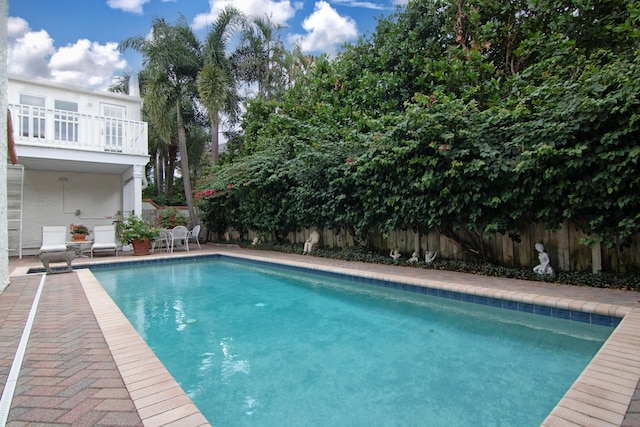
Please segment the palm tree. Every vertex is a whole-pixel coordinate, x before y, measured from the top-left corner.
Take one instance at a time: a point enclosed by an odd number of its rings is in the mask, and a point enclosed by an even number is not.
[[[258,96],[269,98],[277,95],[283,90],[282,73],[282,63],[285,53],[285,48],[279,37],[279,31],[284,27],[275,23],[268,17],[262,18],[258,17],[253,19],[244,29],[241,45],[234,54],[234,60],[237,65],[237,71],[246,82],[256,82],[258,86]]]
[[[212,164],[216,164],[218,159],[219,133],[220,117],[223,112],[233,119],[239,115],[239,102],[231,62],[226,53],[226,46],[235,31],[245,22],[245,18],[240,11],[232,7],[225,7],[216,20],[212,29],[208,34],[203,48],[205,65],[198,74],[197,85],[201,101],[207,110],[211,126],[211,158]]]
[[[163,121],[168,111],[175,107],[179,154],[186,201],[192,227],[197,221],[192,196],[183,107],[183,98],[194,96],[196,77],[202,65],[200,44],[182,15],[175,24],[171,25],[161,18],[154,18],[150,37],[137,36],[124,40],[118,48],[122,51],[130,48],[143,53],[143,64],[148,71],[146,103],[150,104],[148,109],[149,117],[156,125],[158,131],[168,143],[171,139],[172,125]]]
[[[282,65],[284,74],[284,88],[287,90],[292,88],[296,82],[312,68],[315,62],[315,58],[311,55],[305,55],[302,51],[300,44],[297,43],[293,45],[292,49],[285,52]]]

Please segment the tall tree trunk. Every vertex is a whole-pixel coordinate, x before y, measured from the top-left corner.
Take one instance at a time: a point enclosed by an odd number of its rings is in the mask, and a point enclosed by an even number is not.
[[[171,143],[168,149],[169,157],[165,163],[165,184],[164,182],[166,188],[165,193],[169,199],[173,198],[174,177],[175,173],[177,155],[178,151],[178,143],[174,137],[171,137]]]
[[[219,134],[218,136],[219,128],[219,120],[216,113],[216,115],[211,115],[210,119],[211,123],[211,160],[213,165],[217,164],[219,153]]]
[[[178,146],[180,153],[180,159],[183,181],[186,203],[188,208],[190,221],[190,229],[197,223],[197,219],[192,199],[190,176],[186,139],[186,135],[184,121],[182,113],[182,106],[179,96],[176,102],[177,110],[178,140]]]
[[[155,156],[154,163],[154,168],[153,172],[154,176],[154,182],[156,190],[156,196],[159,196],[164,193],[164,160],[159,151],[157,151]]]

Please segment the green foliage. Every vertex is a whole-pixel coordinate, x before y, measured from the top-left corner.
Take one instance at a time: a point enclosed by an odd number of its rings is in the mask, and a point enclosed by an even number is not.
[[[171,229],[177,226],[187,226],[188,220],[177,208],[173,207],[169,207],[161,210],[156,219],[159,227],[166,229]]]
[[[365,248],[371,233],[385,233],[398,228],[424,232],[436,229],[486,261],[497,260],[483,238],[493,233],[506,233],[517,241],[523,224],[541,222],[554,229],[569,220],[590,236],[583,243],[626,246],[640,231],[639,164],[640,61],[637,32],[633,26],[638,20],[638,2],[599,0],[544,2],[477,0],[465,2],[414,0],[403,10],[379,22],[376,33],[345,48],[336,58],[318,57],[314,66],[277,99],[258,98],[248,102],[243,120],[244,137],[230,161],[215,167],[211,176],[203,178],[198,185],[199,205],[207,226],[222,231],[228,226],[272,235],[276,241],[300,227],[318,226],[349,230]]]
[[[72,224],[70,227],[70,233],[73,235],[77,235],[75,234],[82,235],[87,235],[89,234],[89,230],[85,225],[79,224],[81,225],[76,225]]]
[[[118,232],[121,243],[130,244],[135,240],[143,241],[148,239],[153,240],[157,238],[161,230],[153,226],[148,222],[138,217],[131,213],[127,218],[119,218],[118,225]]]

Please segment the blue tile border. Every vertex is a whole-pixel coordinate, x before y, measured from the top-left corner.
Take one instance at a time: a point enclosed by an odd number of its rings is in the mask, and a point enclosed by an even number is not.
[[[579,321],[604,326],[615,327],[621,322],[622,318],[559,308],[550,307],[541,305],[470,294],[454,291],[432,288],[416,285],[410,285],[379,279],[364,278],[345,274],[324,271],[303,267],[284,265],[275,262],[252,260],[223,256],[240,262],[254,264],[258,263],[263,265],[308,273],[313,273],[321,275],[370,285],[390,288],[456,300],[524,312],[532,314],[553,317],[563,320]]]
[[[503,299],[470,294],[403,283],[380,279],[369,278],[319,270],[303,267],[280,264],[276,262],[238,258],[229,255],[211,254],[209,255],[198,255],[175,258],[162,258],[142,259],[138,261],[117,262],[105,264],[92,264],[73,266],[73,269],[88,269],[95,270],[162,264],[204,261],[214,259],[228,259],[236,262],[250,264],[258,264],[298,272],[310,273],[354,282],[368,285],[384,287],[403,291],[456,300],[471,303],[491,306],[499,308],[524,312],[532,314],[616,328],[622,319],[618,317],[552,307]],[[30,268],[27,273],[45,273],[45,268]],[[64,267],[52,269],[56,271],[64,271]]]

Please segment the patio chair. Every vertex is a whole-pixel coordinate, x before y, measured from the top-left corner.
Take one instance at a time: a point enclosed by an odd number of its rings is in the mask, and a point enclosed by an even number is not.
[[[167,251],[171,250],[170,249],[170,238],[171,230],[162,230],[156,239],[153,240],[151,246],[151,253],[155,253],[154,252],[156,248],[163,249]]]
[[[186,251],[189,251],[188,243],[189,239],[188,234],[189,236],[189,230],[184,226],[177,226],[171,230],[170,235],[170,251],[172,254],[176,245],[182,246]]]
[[[66,240],[67,240],[67,226],[42,226],[42,245],[40,248],[40,253],[51,252],[62,252],[67,250]]]
[[[197,243],[199,250],[201,247],[199,241],[199,235],[201,227],[200,225],[197,225],[193,227],[193,228],[188,234],[188,240],[191,241],[195,241],[195,243]]]
[[[113,225],[94,225],[93,235],[94,237],[93,244],[91,247],[91,255],[92,259],[95,251],[114,251],[116,255],[118,254],[116,241],[115,226]]]

